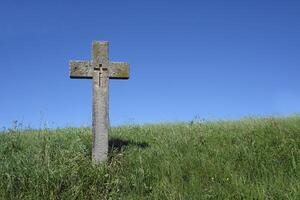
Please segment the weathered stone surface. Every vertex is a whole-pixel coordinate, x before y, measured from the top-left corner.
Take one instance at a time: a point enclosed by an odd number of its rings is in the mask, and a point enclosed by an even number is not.
[[[91,62],[87,61],[71,61],[69,62],[70,70],[70,78],[78,78],[91,79],[93,76],[93,70]]]
[[[109,91],[108,72],[109,63],[108,56],[108,42],[93,42],[93,58],[92,65],[94,70],[93,75],[93,138],[94,136],[93,144],[93,161],[97,163],[106,160],[108,151],[108,137],[109,121],[108,123],[109,115],[108,111],[109,103],[108,99],[109,97],[108,89]]]
[[[81,79],[92,79],[93,77],[93,69],[92,62],[88,61],[70,61],[69,65],[70,67],[70,78]],[[109,73],[109,78],[112,79],[128,79],[129,77],[129,64],[125,62],[110,62],[109,65],[108,69]]]
[[[92,157],[94,163],[98,163],[107,159],[108,147],[109,114],[109,79],[129,79],[129,64],[124,62],[109,62],[108,51],[108,42],[104,41],[105,42],[93,41],[92,52],[93,57],[92,61],[70,61],[70,77],[73,78],[93,79],[93,130],[92,128],[93,136],[93,140]]]
[[[129,64],[125,62],[112,62],[110,63],[109,72],[109,78],[112,79],[129,79]]]

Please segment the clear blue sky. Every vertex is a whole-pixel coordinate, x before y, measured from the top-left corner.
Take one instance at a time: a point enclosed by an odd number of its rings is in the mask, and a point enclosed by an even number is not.
[[[12,121],[17,120],[25,126],[40,127],[47,123],[49,127],[91,125],[92,80],[78,80],[69,78],[68,63],[71,59],[91,59],[91,45],[93,40],[108,40],[110,44],[110,61],[128,61],[131,66],[131,78],[127,80],[110,80],[110,118],[113,125],[132,123],[151,123],[169,121],[188,121],[194,118],[217,119],[234,119],[246,116],[277,115],[286,115],[300,112],[300,0],[209,0],[201,1],[173,0],[165,1],[159,0],[143,1],[137,0],[115,1],[66,1],[60,0],[34,1],[0,0],[0,92],[0,127],[12,127]]]

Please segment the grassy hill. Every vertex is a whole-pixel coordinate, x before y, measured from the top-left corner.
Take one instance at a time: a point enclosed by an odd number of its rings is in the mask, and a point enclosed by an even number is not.
[[[92,137],[90,128],[74,128],[16,131],[0,134],[0,199],[148,199],[300,199],[300,116],[295,116],[283,118],[275,118],[245,119],[238,121],[198,122],[134,126],[127,126],[112,128],[110,132],[110,148],[109,159],[105,164],[97,166],[91,165],[91,147]]]

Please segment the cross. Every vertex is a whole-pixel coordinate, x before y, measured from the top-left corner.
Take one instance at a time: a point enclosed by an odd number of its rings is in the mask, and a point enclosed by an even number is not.
[[[106,160],[108,151],[108,140],[109,118],[109,79],[129,79],[129,64],[124,62],[109,62],[108,49],[109,43],[106,41],[94,41],[92,47],[92,54],[93,56],[92,61],[70,61],[69,65],[70,67],[70,78],[87,79],[93,79],[93,116],[92,130],[93,136],[92,159],[95,164],[105,160]]]

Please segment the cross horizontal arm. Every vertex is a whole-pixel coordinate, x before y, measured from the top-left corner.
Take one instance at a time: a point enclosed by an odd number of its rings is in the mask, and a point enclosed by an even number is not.
[[[93,75],[93,67],[91,61],[70,61],[69,65],[70,67],[70,78],[83,79],[92,79]],[[109,71],[109,78],[112,79],[128,79],[129,77],[129,64],[125,62],[110,62],[109,65],[108,69]]]
[[[112,79],[128,79],[129,77],[129,64],[125,62],[111,62],[109,65],[109,78]]]
[[[70,70],[70,78],[78,78],[87,79],[91,79],[93,74],[92,75],[93,71],[92,64],[90,61],[74,61],[74,60],[69,62]]]

